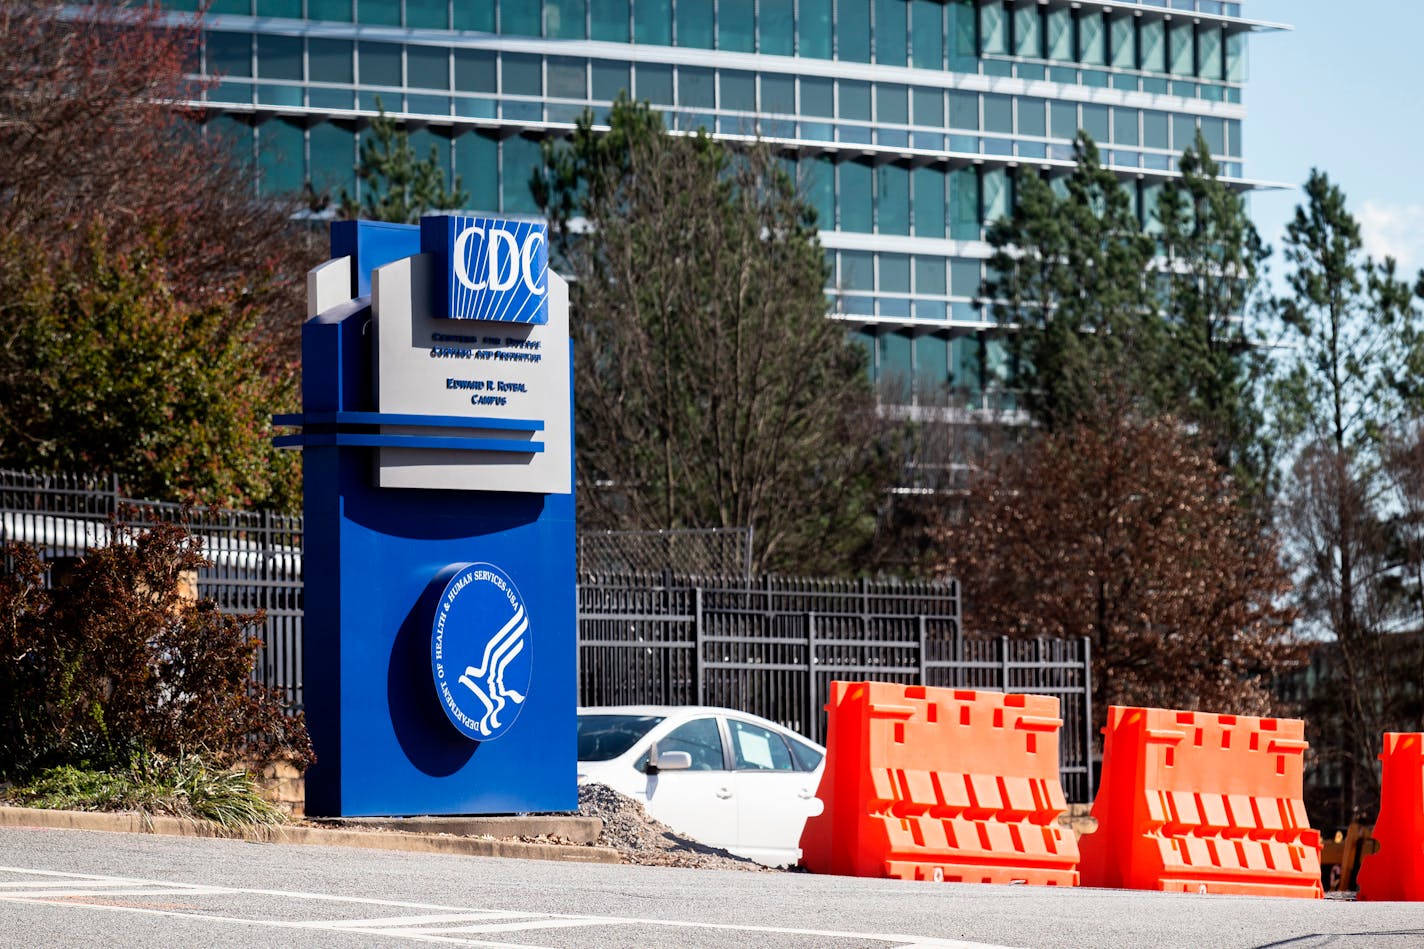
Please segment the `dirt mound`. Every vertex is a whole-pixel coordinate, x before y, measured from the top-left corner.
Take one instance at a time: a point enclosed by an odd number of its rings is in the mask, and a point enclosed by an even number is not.
[[[759,864],[733,855],[724,850],[705,845],[684,836],[648,816],[640,803],[602,784],[580,784],[578,814],[601,819],[604,825],[597,844],[618,850],[627,863],[639,865],[721,869],[767,870]]]

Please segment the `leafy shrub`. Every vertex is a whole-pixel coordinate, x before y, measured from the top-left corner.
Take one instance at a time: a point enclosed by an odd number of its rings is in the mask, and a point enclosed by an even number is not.
[[[44,563],[34,550],[17,544],[5,548],[6,570],[0,572],[0,776],[21,780],[43,768],[69,764],[101,771],[126,767],[142,753],[176,759],[199,753],[221,768],[242,758],[262,763],[285,758],[303,766],[313,759],[302,717],[285,715],[277,692],[252,684],[250,677],[260,640],[246,632],[261,622],[261,614],[236,616],[220,613],[210,601],[189,604],[179,593],[183,574],[205,565],[199,542],[182,526],[164,523],[142,532],[115,523],[108,545],[88,552],[63,586],[47,591],[43,583]]]
[[[141,753],[123,770],[93,771],[65,765],[43,771],[27,784],[10,792],[10,799],[21,805],[70,810],[135,810],[150,814],[165,814],[179,817],[210,820],[227,827],[282,823],[285,819],[275,806],[261,797],[255,781],[242,769],[217,766],[207,755],[188,755],[174,759]]]

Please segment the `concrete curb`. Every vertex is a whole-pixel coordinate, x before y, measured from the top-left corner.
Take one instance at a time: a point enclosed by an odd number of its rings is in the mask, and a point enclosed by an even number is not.
[[[303,845],[316,845],[488,857],[506,857],[586,863],[616,864],[622,862],[618,851],[605,847],[561,845],[469,837],[385,831],[370,831],[284,826],[231,829],[209,822],[130,812],[81,812],[0,806],[0,827],[26,827],[126,833],[147,833],[174,836],[240,839],[252,842]]]

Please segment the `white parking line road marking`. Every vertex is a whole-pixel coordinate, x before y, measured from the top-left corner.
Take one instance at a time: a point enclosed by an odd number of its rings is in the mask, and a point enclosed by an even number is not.
[[[317,921],[305,924],[315,927],[328,928],[360,928],[390,926],[405,926],[418,927],[444,923],[472,923],[490,920],[508,920],[526,918],[537,914],[487,910],[485,911],[472,911],[432,915]]]
[[[752,935],[855,940],[893,944],[893,949],[1009,949],[1001,946],[904,934],[805,929],[666,919],[561,914],[482,909],[307,892],[227,887],[0,866],[0,902],[36,904],[148,915],[282,929],[368,934],[416,941],[518,949],[549,949],[468,938],[474,936],[571,928],[619,926],[711,931]],[[208,896],[259,896],[317,903],[401,909],[407,914],[370,918],[303,920],[233,916],[112,902],[114,896],[144,897],[157,895]]]

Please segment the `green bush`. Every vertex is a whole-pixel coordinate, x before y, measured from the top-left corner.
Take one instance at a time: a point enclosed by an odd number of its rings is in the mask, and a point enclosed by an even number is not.
[[[43,586],[44,563],[34,550],[18,544],[6,547],[0,579],[0,777],[21,783],[43,769],[68,765],[101,772],[127,768],[142,755],[181,759],[197,754],[221,769],[243,760],[264,763],[283,758],[304,766],[313,759],[302,717],[285,714],[277,693],[250,682],[256,650],[262,643],[246,632],[261,623],[262,615],[234,616],[219,612],[210,601],[187,603],[179,593],[183,574],[205,564],[197,540],[181,525],[161,524],[142,532],[114,524],[109,543],[82,558],[65,583],[50,591]]]
[[[285,818],[275,806],[261,797],[255,781],[242,769],[217,767],[209,757],[191,754],[176,759],[146,754],[137,756],[125,770],[93,771],[65,765],[43,771],[28,783],[10,791],[9,800],[25,806],[71,810],[134,811],[213,821],[227,827],[282,823]]]

